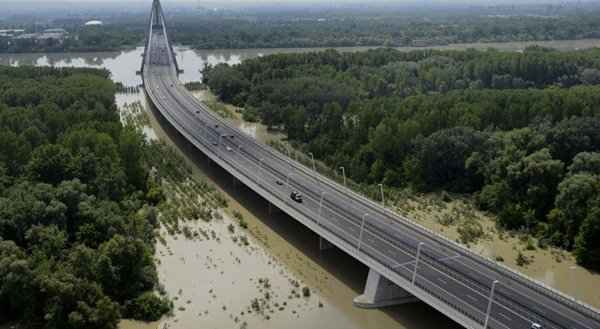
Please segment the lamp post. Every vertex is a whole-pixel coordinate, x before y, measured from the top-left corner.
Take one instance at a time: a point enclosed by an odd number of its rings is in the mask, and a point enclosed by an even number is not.
[[[289,172],[286,176],[286,183],[285,183],[288,188],[289,188],[291,193],[292,189],[292,188],[290,184],[290,176],[294,175],[294,173],[293,172]]]
[[[324,196],[327,193],[324,191],[322,191],[321,194],[319,205],[318,215],[319,221],[320,222],[322,222],[322,207]]]
[[[421,251],[421,249],[424,244],[425,243],[421,242],[418,244],[416,257],[415,262],[415,264],[412,277],[412,284],[414,285],[416,280],[417,270],[418,268]]]
[[[259,180],[259,176],[261,171],[262,165],[263,160],[264,162],[264,158],[260,158],[258,163],[257,178],[257,184]]]
[[[364,227],[366,217],[370,214],[366,213],[362,216],[362,218],[359,235],[359,239],[357,249],[357,253],[361,252],[360,251],[361,246],[362,242],[362,238]]]
[[[487,329],[489,321],[494,296],[495,292],[496,285],[500,282],[498,280],[494,280],[491,287],[486,314],[485,320],[484,324],[483,329]]]
[[[316,172],[316,166],[314,156],[315,155],[311,152],[307,153],[311,156],[312,162],[313,171]]]
[[[344,187],[345,186],[347,186],[346,178],[345,167],[343,166],[341,166],[339,167],[342,172],[343,178]]]
[[[378,184],[378,185],[380,188],[381,198],[382,204],[385,208],[385,199],[384,195],[383,184]]]

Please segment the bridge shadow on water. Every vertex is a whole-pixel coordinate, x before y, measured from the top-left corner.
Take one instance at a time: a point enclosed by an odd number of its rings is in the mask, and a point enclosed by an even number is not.
[[[152,114],[151,122],[158,136],[167,142],[177,147],[186,158],[193,163],[200,172],[211,180],[222,190],[260,221],[296,249],[352,290],[357,295],[361,294],[368,274],[368,267],[336,247],[320,251],[318,235],[280,210],[269,206],[269,202],[244,185],[198,150],[172,126],[167,122],[159,111],[146,99]],[[381,310],[399,323],[399,328],[414,329],[453,329],[462,327],[425,303],[420,302],[411,304],[389,307]],[[369,324],[369,328],[380,328],[376,325]]]

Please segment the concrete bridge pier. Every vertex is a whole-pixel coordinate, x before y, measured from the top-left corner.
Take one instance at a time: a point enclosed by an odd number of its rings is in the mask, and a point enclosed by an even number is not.
[[[354,298],[353,302],[354,306],[361,308],[368,309],[378,308],[415,302],[420,301],[408,292],[395,284],[371,268],[369,272],[367,280],[363,294]]]
[[[330,249],[334,247],[334,245],[325,239],[321,237],[319,237],[319,250],[322,251]]]

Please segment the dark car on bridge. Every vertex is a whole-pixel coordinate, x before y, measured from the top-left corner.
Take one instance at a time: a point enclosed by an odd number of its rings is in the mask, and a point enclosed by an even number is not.
[[[301,203],[303,202],[303,199],[302,194],[296,191],[292,191],[290,195],[290,198],[296,202]]]

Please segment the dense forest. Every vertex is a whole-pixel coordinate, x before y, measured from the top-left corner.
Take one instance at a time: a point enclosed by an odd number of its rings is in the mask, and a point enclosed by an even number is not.
[[[109,72],[89,69],[13,68],[0,66],[0,324],[9,321],[18,321],[31,328],[116,328],[120,317],[155,320],[170,310],[170,302],[153,292],[157,287],[157,274],[153,258],[154,231],[158,224],[154,205],[161,201],[161,191],[142,163],[146,140],[135,130],[121,125],[114,100],[115,86],[108,78]]]
[[[422,192],[442,190],[472,195],[480,208],[497,214],[497,224],[506,229],[527,232],[538,237],[541,245],[554,245],[574,251],[579,263],[589,268],[600,269],[600,94],[600,49],[569,52],[559,52],[533,46],[520,54],[494,51],[424,51],[403,52],[390,49],[382,49],[353,53],[340,53],[332,50],[305,54],[283,54],[248,60],[236,66],[218,65],[204,69],[204,82],[224,101],[245,107],[243,114],[247,120],[259,119],[268,126],[285,130],[290,140],[333,167],[344,166],[348,175],[358,182],[403,188],[409,187]]]
[[[306,17],[291,19],[271,19],[256,20],[233,17],[182,17],[172,21],[171,32],[174,42],[200,49],[229,48],[329,47],[364,46],[384,46],[389,47],[445,45],[451,43],[496,42],[543,40],[562,40],[600,37],[600,14],[574,15],[555,17],[533,17],[525,15],[508,17],[459,15],[447,17],[431,17],[426,12],[424,16],[406,17],[400,14],[380,17],[335,16],[322,18],[316,17]]]
[[[227,12],[193,9],[185,10],[166,9],[170,35],[176,44],[187,45],[198,49],[233,48],[322,47],[367,46],[428,46],[455,43],[582,39],[600,37],[600,8],[592,4],[580,10],[569,5],[557,11],[549,11],[543,6],[532,8],[518,6],[509,10],[480,8],[459,8],[399,9],[390,4],[390,8],[377,8],[372,10],[336,8],[319,11],[294,10],[274,11]],[[117,50],[122,48],[143,45],[147,23],[147,13],[130,15],[116,14],[106,17],[107,23],[102,26],[83,26],[86,20],[73,18],[55,19],[52,24],[43,25],[38,21],[22,23],[22,17],[8,18],[0,22],[0,28],[21,28],[29,32],[41,31],[45,28],[65,28],[70,34],[62,43],[52,39],[47,40],[0,38],[0,53],[15,52],[45,52]]]

